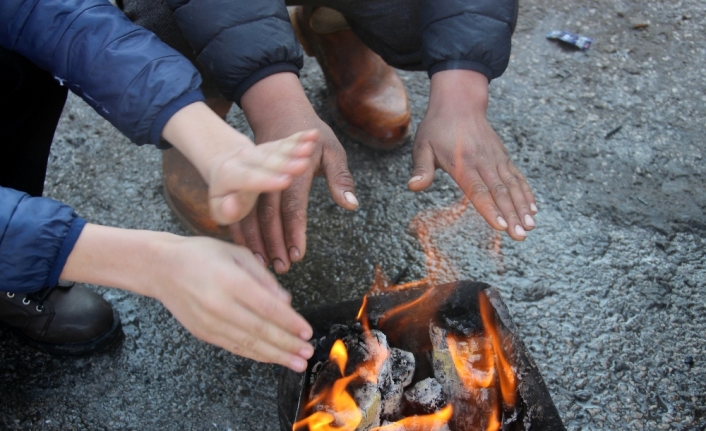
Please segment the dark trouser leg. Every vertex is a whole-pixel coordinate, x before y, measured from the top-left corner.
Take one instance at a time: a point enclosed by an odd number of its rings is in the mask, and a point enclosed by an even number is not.
[[[40,69],[24,58],[0,47],[0,146],[0,186],[26,192],[34,196],[42,196],[48,158],[52,141],[67,95],[67,89],[59,85],[48,72]],[[66,288],[45,289],[31,294],[6,294],[0,291],[0,324],[8,328],[30,344],[52,354],[61,355],[83,355],[103,349],[112,343],[121,333],[121,323],[118,315],[100,295],[82,285]]]
[[[0,117],[0,186],[11,188],[26,192],[33,196],[41,196],[43,191],[46,168],[53,136],[67,97],[67,89],[59,85],[49,72],[40,69],[23,57],[0,47],[0,111],[4,113]]]

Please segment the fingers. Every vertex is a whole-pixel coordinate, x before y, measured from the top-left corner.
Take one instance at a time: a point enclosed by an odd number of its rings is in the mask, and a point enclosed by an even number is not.
[[[313,177],[313,172],[296,178],[291,186],[281,193],[281,216],[285,243],[289,258],[291,262],[298,262],[303,259],[306,251],[306,238],[307,216],[308,199]]]
[[[538,210],[536,204],[536,199],[532,191],[530,186],[525,177],[516,167],[511,160],[508,164],[508,168],[510,172],[517,178],[521,189],[525,197],[526,202],[529,204],[531,214],[533,215],[537,214]]]
[[[294,176],[301,174],[310,166],[310,158],[314,151],[319,134],[318,130],[309,130],[294,134],[287,138],[271,142],[261,144],[253,148],[248,148],[243,157],[243,163],[247,164],[253,167],[266,169]]]
[[[321,167],[325,176],[329,190],[334,202],[341,207],[348,210],[354,210],[360,205],[355,194],[354,181],[347,164],[347,157],[344,150],[340,145],[333,146],[330,145],[325,147],[322,156]]]
[[[256,281],[280,299],[287,303],[291,303],[291,295],[288,291],[281,287],[277,281],[267,269],[262,260],[257,258],[250,250],[243,248],[238,248],[233,251],[234,261]]]
[[[421,139],[415,143],[413,149],[413,160],[414,166],[411,178],[408,183],[409,189],[416,192],[427,189],[433,183],[436,168],[435,161],[435,157],[431,144],[425,139]]]
[[[529,204],[526,199],[526,193],[521,184],[525,180],[512,173],[508,166],[502,164],[495,169],[492,167],[478,170],[472,169],[463,173],[461,178],[456,179],[466,195],[486,221],[495,229],[507,231],[508,235],[515,240],[521,241],[525,239],[528,231],[534,229],[535,223]]]
[[[268,266],[270,262],[261,231],[258,218],[257,207],[254,210],[238,223],[231,226],[239,228],[242,236],[242,243],[234,234],[234,241],[240,245],[244,245],[252,252],[254,256],[264,267]],[[232,228],[230,232],[234,232]]]
[[[291,262],[284,238],[284,233],[280,208],[281,198],[281,193],[270,193],[262,195],[258,201],[257,208],[258,218],[260,225],[260,229],[267,254],[275,272],[279,274],[285,273],[289,270]]]
[[[268,291],[241,284],[241,289],[236,294],[231,302],[226,302],[211,314],[224,319],[222,324],[214,327],[215,339],[205,340],[222,346],[236,354],[260,361],[277,363],[297,371],[303,371],[306,367],[305,358],[309,358],[313,353],[312,345],[303,340],[308,340],[312,334],[311,326],[285,302],[278,300]]]

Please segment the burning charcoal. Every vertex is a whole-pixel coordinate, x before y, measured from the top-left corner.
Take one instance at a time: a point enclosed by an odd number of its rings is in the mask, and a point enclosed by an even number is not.
[[[391,358],[392,378],[395,383],[403,387],[403,388],[409,386],[412,382],[415,369],[415,360],[414,355],[410,352],[395,348],[391,348]]]
[[[453,307],[443,311],[442,316],[445,326],[449,330],[458,334],[462,334],[468,336],[480,333],[483,331],[483,323],[481,318],[478,314],[472,313],[468,313],[468,310],[464,307]]]
[[[393,422],[388,421],[384,421],[382,427],[375,431],[408,431],[408,429],[405,425]],[[440,427],[434,428],[433,431],[451,431],[446,423]]]
[[[438,381],[433,378],[428,378],[417,383],[410,389],[404,392],[405,411],[406,415],[419,414],[429,414],[437,411],[444,407],[447,403],[446,397],[443,393],[442,388]]]
[[[353,390],[353,396],[359,409],[362,414],[362,420],[356,428],[356,431],[367,431],[373,428],[380,426],[381,402],[381,397],[380,392],[376,384],[368,382],[365,383]]]
[[[402,404],[404,388],[409,385],[412,381],[415,369],[415,362],[414,355],[410,352],[395,348],[391,348],[389,360],[389,373],[385,374],[381,373],[379,384],[382,396],[382,419],[395,420],[401,418],[403,404]],[[384,370],[387,371],[388,367]]]
[[[403,386],[396,385],[387,389],[387,391],[382,394],[381,417],[382,419],[391,420],[397,420],[402,417],[403,409]]]
[[[318,395],[332,386],[334,382],[342,377],[337,364],[331,361],[326,361],[322,366],[315,379],[311,384],[310,399],[314,399]]]
[[[432,352],[434,375],[440,384],[447,400],[453,404],[454,411],[449,427],[455,431],[478,431],[488,429],[488,424],[497,423],[500,416],[500,408],[498,400],[497,378],[495,374],[493,353],[491,339],[481,335],[470,337],[458,337],[451,334],[446,330],[432,323],[429,328],[433,348]]]

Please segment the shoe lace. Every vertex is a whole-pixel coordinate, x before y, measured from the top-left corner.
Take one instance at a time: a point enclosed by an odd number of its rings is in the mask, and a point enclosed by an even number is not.
[[[74,286],[72,282],[71,284],[64,286],[56,286],[46,287],[38,291],[27,294],[25,298],[28,300],[33,301],[37,303],[37,308],[40,312],[43,308],[43,304],[46,299],[52,292],[55,288],[59,287],[65,289],[69,289]]]

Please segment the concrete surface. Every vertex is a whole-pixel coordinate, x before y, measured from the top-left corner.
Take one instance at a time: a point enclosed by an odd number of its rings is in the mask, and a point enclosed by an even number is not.
[[[572,430],[703,430],[706,425],[706,204],[704,148],[706,117],[704,23],[706,4],[699,0],[637,2],[630,0],[572,2],[524,0],[521,8],[510,67],[503,77],[492,83],[491,121],[538,195],[538,227],[523,244],[503,236],[498,250],[494,234],[471,209],[454,226],[438,234],[437,241],[464,277],[485,281],[498,287],[542,372],[567,427]],[[20,345],[4,330],[0,334],[0,429],[77,430],[113,429],[274,430],[276,426],[276,367],[241,359],[193,339],[158,302],[120,291],[98,288],[120,310],[126,335],[119,347],[89,358],[59,360]],[[315,182],[310,205],[308,254],[305,261],[279,280],[293,293],[296,307],[356,298],[370,288],[375,263],[392,277],[408,267],[404,281],[424,277],[424,253],[407,225],[418,211],[451,205],[460,195],[448,176],[440,174],[432,190],[416,195],[405,189],[411,164],[410,147],[382,155],[343,138],[362,208],[349,214],[334,206],[321,179]],[[47,182],[47,195],[66,202],[92,222],[121,227],[161,230],[186,234],[164,202],[161,192],[159,150],[135,147],[74,96],[69,101],[53,149]],[[423,117],[429,83],[424,73],[401,73],[409,91],[415,123]],[[324,119],[328,119],[321,72],[310,58],[301,76],[308,94]],[[595,37],[588,53],[566,49],[543,37],[551,29],[564,29]],[[228,120],[242,131],[248,129],[241,114],[233,109]]]

